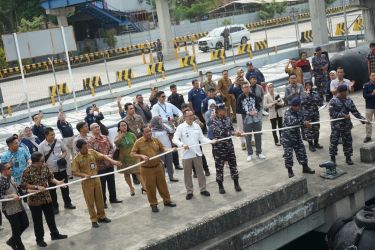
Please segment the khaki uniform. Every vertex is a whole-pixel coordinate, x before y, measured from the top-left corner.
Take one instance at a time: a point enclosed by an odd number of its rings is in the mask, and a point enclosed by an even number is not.
[[[84,196],[89,212],[91,221],[96,222],[100,219],[105,218],[104,204],[101,185],[100,179],[99,177],[86,180],[82,181],[82,188]],[[104,155],[93,150],[89,149],[88,154],[83,156],[80,152],[73,160],[72,165],[72,171],[76,173],[83,173],[92,176],[96,175],[98,170],[97,162],[104,159]],[[96,205],[96,210],[94,209]]]
[[[297,84],[298,83],[304,84],[304,78],[302,69],[300,67],[292,68],[294,67],[290,67],[285,70],[285,72],[288,74],[292,74],[292,73],[296,75],[297,80]]]
[[[226,98],[225,105],[226,105],[228,109],[227,112],[228,116],[231,114],[230,109],[231,107],[232,113],[232,114],[236,114],[236,99],[234,95],[229,93],[229,87],[231,86],[232,82],[229,78],[226,80],[223,78],[221,78],[218,82],[218,86],[217,88],[221,95]]]
[[[165,178],[164,171],[160,158],[156,159],[150,160],[141,166],[140,174],[145,182],[148,200],[151,206],[156,206],[158,203],[156,195],[156,188],[163,200],[164,204],[170,203],[170,196]],[[156,138],[152,138],[151,140],[147,140],[143,137],[142,137],[136,141],[132,149],[131,154],[140,154],[145,155],[151,158],[152,157],[161,153],[165,151],[163,144]]]

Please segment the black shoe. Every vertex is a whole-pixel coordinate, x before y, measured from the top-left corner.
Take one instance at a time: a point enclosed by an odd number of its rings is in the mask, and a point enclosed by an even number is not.
[[[76,209],[76,206],[75,206],[70,203],[71,204],[64,205],[64,208],[67,209],[72,209],[70,210]]]
[[[200,194],[207,197],[211,195],[210,194],[208,191],[203,191],[201,192],[200,193]]]
[[[316,152],[316,150],[312,142],[309,142],[309,150],[312,152]]]
[[[14,243],[12,239],[10,239],[6,241],[6,244],[9,246],[14,250],[18,249],[17,248],[16,244]]]
[[[99,224],[96,222],[92,222],[92,228],[99,228]]]
[[[346,157],[346,163],[349,165],[353,165],[354,164],[351,158],[352,157]]]
[[[310,174],[315,174],[315,170],[313,170],[310,168],[309,168],[307,164],[303,166],[303,171],[301,172],[305,173]]]
[[[107,209],[108,208],[107,203],[104,203],[104,208]]]
[[[236,191],[238,192],[242,191],[242,188],[240,187],[238,179],[235,179],[234,182],[234,186]]]
[[[314,147],[317,149],[323,149],[323,145],[322,147],[319,143],[319,141],[320,140],[316,139],[314,141]]]
[[[191,193],[190,193],[186,195],[186,200],[191,200],[193,198],[193,194]]]
[[[183,168],[179,165],[178,165],[174,167],[176,168],[174,169],[179,170],[183,170]]]
[[[112,203],[122,203],[124,201],[120,200],[116,200],[118,199],[111,201],[109,202]]]
[[[38,241],[37,244],[39,247],[47,247],[47,243],[43,241]]]
[[[335,167],[336,165],[336,160],[335,156],[331,156],[331,162],[334,163]]]
[[[293,168],[287,168],[288,172],[288,177],[290,178],[294,177],[294,173],[292,169]]]
[[[197,174],[195,172],[193,175],[193,178],[197,178]]]
[[[140,183],[136,175],[134,174],[132,175],[133,181],[133,182],[135,185],[139,185]]]
[[[52,241],[53,240],[58,240],[65,239],[69,236],[66,235],[58,234],[54,236],[51,236]]]
[[[225,194],[227,192],[225,190],[222,182],[218,182],[219,189],[219,193],[221,194]]]
[[[176,203],[170,201],[170,202],[164,204],[164,206],[172,207],[176,207]]]
[[[210,176],[210,172],[208,171],[206,171],[205,174],[205,176]]]
[[[157,206],[152,206],[151,209],[152,207],[152,212],[156,213],[160,211],[159,210]]]
[[[144,191],[146,194],[147,192],[142,186],[141,191],[143,195]]]
[[[53,208],[53,212],[55,215],[59,214],[59,209],[57,208]]]
[[[98,222],[101,223],[110,223],[111,221],[111,220],[105,217],[105,218],[98,219]]]
[[[171,178],[170,181],[173,182],[178,182],[179,180],[175,178]]]
[[[364,141],[362,142],[366,143],[371,141],[371,137],[365,137]]]

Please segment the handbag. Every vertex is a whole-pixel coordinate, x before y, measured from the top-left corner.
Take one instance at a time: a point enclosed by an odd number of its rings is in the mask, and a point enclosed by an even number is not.
[[[120,150],[117,148],[116,148],[112,156],[112,159],[118,161],[119,160]]]

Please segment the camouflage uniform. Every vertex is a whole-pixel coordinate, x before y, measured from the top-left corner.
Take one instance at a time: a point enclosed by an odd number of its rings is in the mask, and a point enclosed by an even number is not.
[[[321,68],[329,63],[328,59],[327,59],[326,55],[322,54],[320,57],[314,56],[312,59],[313,70],[313,74],[315,78],[315,85],[319,94],[321,97],[325,94],[328,77],[327,72],[323,72],[321,69]]]
[[[302,165],[306,165],[308,162],[305,147],[302,141],[301,135],[301,131],[299,127],[295,128],[282,130],[281,139],[281,144],[283,145],[284,151],[283,157],[285,161],[285,167],[290,169],[293,165],[293,150],[295,151],[298,162]],[[290,107],[284,112],[283,123],[283,127],[287,127],[299,125],[299,126],[303,126],[304,121],[303,118],[303,114],[301,111],[297,112],[293,111]]]
[[[228,162],[231,174],[232,179],[235,180],[239,178],[237,167],[236,158],[233,144],[232,139],[220,141],[213,145],[213,149],[215,162],[216,172],[216,182],[223,182],[223,175],[224,161]],[[233,125],[229,117],[221,118],[215,117],[213,124],[213,134],[215,139],[219,139],[231,136],[234,130]]]
[[[317,92],[313,91],[309,93],[303,92],[301,98],[302,110],[305,122],[306,121],[315,122],[319,121],[319,106],[323,106],[323,101],[322,99]],[[315,124],[310,128],[304,128],[303,130],[308,141],[312,141],[320,139],[319,138],[319,136],[320,124]]]
[[[344,120],[340,120],[331,122],[331,130],[330,143],[329,154],[336,157],[338,149],[338,142],[340,137],[342,138],[344,155],[349,158],[353,153],[351,129],[354,127],[350,119],[346,119]],[[330,100],[329,105],[329,110],[330,118],[333,119],[340,118],[351,113],[357,118],[365,120],[365,118],[360,114],[355,105],[352,99],[348,97],[346,99],[342,99],[336,96]]]

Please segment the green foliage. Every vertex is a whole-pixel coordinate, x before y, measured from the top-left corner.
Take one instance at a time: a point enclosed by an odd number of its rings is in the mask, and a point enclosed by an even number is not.
[[[229,19],[224,19],[222,22],[222,26],[226,26],[231,24],[231,20]]]
[[[146,0],[146,4],[150,5],[152,9],[156,9],[156,5],[155,0]]]
[[[105,30],[103,34],[103,39],[106,44],[111,48],[115,48],[117,42],[117,38],[115,37],[116,33],[117,32],[113,29],[109,30]]]
[[[325,6],[328,6],[337,1],[335,0],[325,0]]]
[[[285,1],[281,2],[277,2],[274,0],[273,1],[269,3],[263,2],[260,7],[260,11],[258,13],[258,17],[262,20],[270,19],[274,18],[276,13],[280,15],[285,12],[287,6],[287,2]]]
[[[30,20],[28,20],[24,18],[21,19],[20,24],[18,27],[18,32],[26,32],[38,30],[42,28],[44,24],[44,18],[42,15],[38,17],[34,17]]]
[[[3,48],[0,47],[0,68],[6,68],[7,66],[7,64],[4,51]]]

